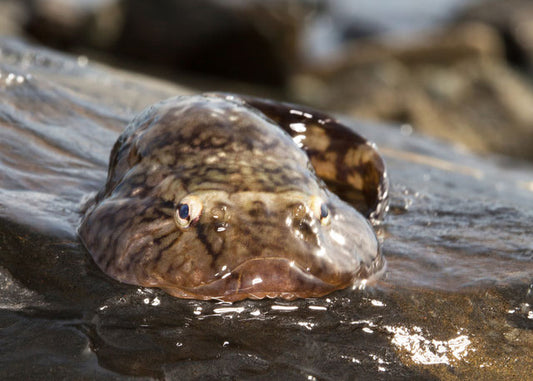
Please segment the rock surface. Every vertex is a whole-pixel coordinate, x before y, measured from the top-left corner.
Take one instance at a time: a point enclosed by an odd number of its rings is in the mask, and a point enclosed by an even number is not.
[[[108,155],[112,144],[129,119],[145,105],[188,90],[88,63],[85,57],[73,58],[19,42],[0,39],[0,307],[0,379],[100,379],[105,380],[162,378],[199,379],[363,379],[528,379],[533,373],[533,278],[533,169],[515,160],[476,156],[437,140],[412,134],[411,130],[347,120],[358,132],[376,142],[386,158],[392,185],[391,212],[379,229],[388,266],[385,279],[361,289],[340,291],[323,298],[284,302],[279,300],[245,301],[233,304],[175,299],[157,290],[118,284],[98,270],[76,237],[81,202],[105,182]]]
[[[514,0],[502,2],[501,1],[489,0],[491,1],[471,5],[457,15],[458,22],[470,21],[474,21],[483,23],[492,27],[497,31],[504,43],[506,59],[512,64],[526,71],[529,75],[533,74],[533,25],[530,23],[533,16],[533,5],[530,1],[524,0]]]
[[[25,9],[27,14],[25,28],[28,34],[40,41],[56,48],[73,51],[87,50],[120,58],[124,64],[133,61],[138,63],[140,68],[151,65],[158,74],[184,72],[212,76],[219,76],[236,80],[274,86],[284,85],[297,59],[297,41],[301,28],[300,22],[313,8],[306,2],[294,2],[290,5],[285,0],[266,4],[259,1],[242,1],[198,0],[194,2],[175,0],[161,0],[156,2],[112,0],[98,1],[56,0],[27,0]]]
[[[505,60],[504,45],[496,29],[480,23],[462,23],[403,42],[379,39],[368,39],[357,42],[334,62],[326,62],[322,66],[296,78],[293,84],[293,93],[296,98],[311,104],[349,114],[356,117],[407,124],[419,131],[452,141],[481,153],[493,152],[533,160],[533,88],[525,75],[512,68]]]

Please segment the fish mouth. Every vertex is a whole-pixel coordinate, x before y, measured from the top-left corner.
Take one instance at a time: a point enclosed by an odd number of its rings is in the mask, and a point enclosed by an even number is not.
[[[299,298],[320,297],[335,291],[355,284],[359,281],[374,276],[375,270],[380,273],[385,264],[380,258],[379,263],[372,263],[371,268],[361,267],[353,271],[340,271],[327,279],[323,279],[304,269],[293,261],[278,257],[252,258],[244,262],[218,279],[193,288],[183,288],[159,286],[171,295],[182,298],[199,299],[205,300],[214,299],[231,302],[238,301],[244,299],[282,298],[288,300],[293,300]]]

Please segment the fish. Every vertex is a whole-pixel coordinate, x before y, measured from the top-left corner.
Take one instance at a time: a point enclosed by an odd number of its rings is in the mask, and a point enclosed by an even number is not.
[[[373,227],[387,212],[389,183],[384,161],[373,144],[331,116],[307,107],[248,96],[225,93],[206,93],[171,98],[148,107],[132,120],[112,147],[106,184],[87,205],[78,229],[80,239],[102,271],[115,280],[134,285],[159,288],[178,298],[232,302],[244,299],[280,298],[288,300],[317,297],[373,279],[383,273],[386,263]]]

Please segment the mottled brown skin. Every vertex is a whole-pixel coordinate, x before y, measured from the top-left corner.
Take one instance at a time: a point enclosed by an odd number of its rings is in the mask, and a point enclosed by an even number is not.
[[[323,114],[297,106],[226,94],[206,94],[197,96],[172,98],[148,108],[133,120],[115,144],[111,156],[107,182],[85,214],[79,229],[80,237],[102,270],[119,281],[151,287],[160,287],[176,297],[233,301],[248,298],[280,297],[288,299],[320,296],[370,277],[380,271],[384,265],[376,238],[367,218],[374,220],[381,218],[387,205],[387,181],[383,161],[373,147],[353,131]],[[179,209],[183,202],[192,198],[202,205],[201,214],[187,226],[179,225]],[[320,177],[337,189],[350,190],[349,200],[360,212],[330,192]]]

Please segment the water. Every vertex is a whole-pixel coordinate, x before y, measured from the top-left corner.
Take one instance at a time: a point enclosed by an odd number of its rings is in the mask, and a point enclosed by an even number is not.
[[[377,227],[389,265],[385,278],[375,284],[336,292],[326,297],[289,302],[278,300],[244,301],[232,304],[174,299],[160,290],[123,285],[111,280],[96,267],[75,234],[82,202],[105,182],[107,160],[112,144],[129,119],[144,106],[187,90],[97,66],[83,58],[71,58],[10,40],[1,40],[0,45],[0,269],[0,378],[5,379],[192,379],[255,379],[336,380],[361,378],[382,379],[459,379],[530,378],[533,373],[533,311],[533,217],[533,169],[521,163],[505,161],[496,157],[478,157],[436,140],[411,134],[409,130],[352,121],[348,123],[380,146],[387,162],[392,185],[391,211],[383,224]]]

